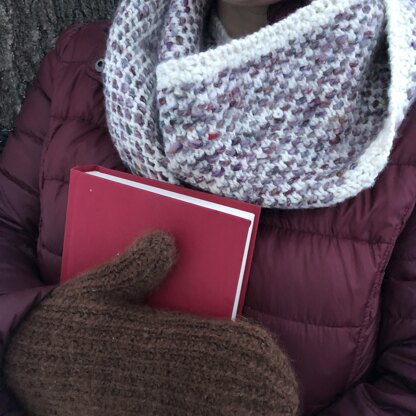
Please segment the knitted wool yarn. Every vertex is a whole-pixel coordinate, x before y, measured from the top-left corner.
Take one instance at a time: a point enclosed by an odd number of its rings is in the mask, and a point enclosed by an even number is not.
[[[372,185],[387,163],[397,131],[416,95],[416,0],[315,0],[284,19],[244,38],[207,50],[204,45],[204,27],[210,2],[205,0],[123,0],[119,6],[109,38],[105,67],[105,88],[109,130],[124,162],[134,173],[175,183],[185,183],[210,192],[260,204],[266,207],[301,208],[329,206],[345,200]]]
[[[13,390],[23,407],[31,416],[75,416],[84,415],[117,416],[139,415],[154,416],[198,415],[263,416],[295,415],[298,407],[297,385],[289,361],[265,330],[244,321],[239,322],[203,319],[180,314],[154,310],[142,304],[149,291],[163,279],[173,262],[174,248],[171,238],[161,233],[155,233],[139,240],[129,251],[110,263],[55,289],[50,296],[31,312],[12,338],[7,350],[3,368],[7,384]]]

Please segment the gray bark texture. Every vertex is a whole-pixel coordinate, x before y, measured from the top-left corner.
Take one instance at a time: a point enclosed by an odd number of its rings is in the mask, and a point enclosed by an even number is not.
[[[104,18],[111,18],[119,0],[0,0],[0,130],[12,128],[16,117],[19,111],[27,90],[34,78],[42,59],[53,46],[56,39],[60,32],[72,24],[92,21]]]

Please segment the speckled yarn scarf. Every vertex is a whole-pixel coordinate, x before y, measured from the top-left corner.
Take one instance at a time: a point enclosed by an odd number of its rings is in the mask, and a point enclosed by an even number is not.
[[[416,95],[416,0],[316,0],[280,21],[244,38],[206,50],[205,24],[210,2],[206,0],[122,0],[110,32],[105,67],[105,89],[109,130],[123,160],[133,173],[176,183],[184,183],[217,194],[276,208],[302,208],[330,206],[354,196],[372,185],[387,163],[397,131]]]

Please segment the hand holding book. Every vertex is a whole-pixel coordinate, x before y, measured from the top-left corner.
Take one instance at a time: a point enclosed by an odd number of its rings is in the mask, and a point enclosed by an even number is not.
[[[61,283],[73,278],[82,272],[107,261],[130,245],[138,236],[155,229],[164,230],[174,236],[180,256],[179,260],[159,289],[148,301],[152,306],[204,316],[236,319],[243,306],[261,207],[129,174],[117,172],[97,166],[85,166],[72,169],[71,173],[61,278]]]
[[[32,311],[11,340],[4,362],[4,373],[8,384],[23,405],[37,415],[57,414],[68,416],[84,414],[118,415],[137,414],[167,415],[172,414],[228,415],[247,414],[270,416],[296,414],[298,402],[295,379],[288,360],[266,331],[248,322],[201,318],[179,313],[153,309],[143,303],[149,292],[160,284],[175,260],[175,249],[172,238],[161,232],[156,232],[140,239],[129,249],[108,263],[56,288],[48,298]]]

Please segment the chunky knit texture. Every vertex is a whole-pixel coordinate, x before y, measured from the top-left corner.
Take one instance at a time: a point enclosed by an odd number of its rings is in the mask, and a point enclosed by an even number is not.
[[[205,0],[122,0],[110,32],[105,67],[105,85],[109,130],[123,160],[134,173],[175,183],[184,182],[210,192],[260,204],[266,207],[301,208],[329,206],[345,200],[372,185],[387,163],[397,130],[416,95],[416,0],[315,0],[283,20],[246,37],[206,51],[205,24],[210,2]]]
[[[23,406],[34,416],[117,415],[233,415],[295,415],[298,405],[296,382],[289,361],[266,331],[245,321],[238,322],[201,319],[180,314],[154,310],[142,304],[146,296],[164,277],[172,265],[175,254],[172,238],[158,232],[138,240],[132,248],[112,262],[58,288],[31,313],[18,329],[7,350],[4,367],[7,384],[15,393]]]

